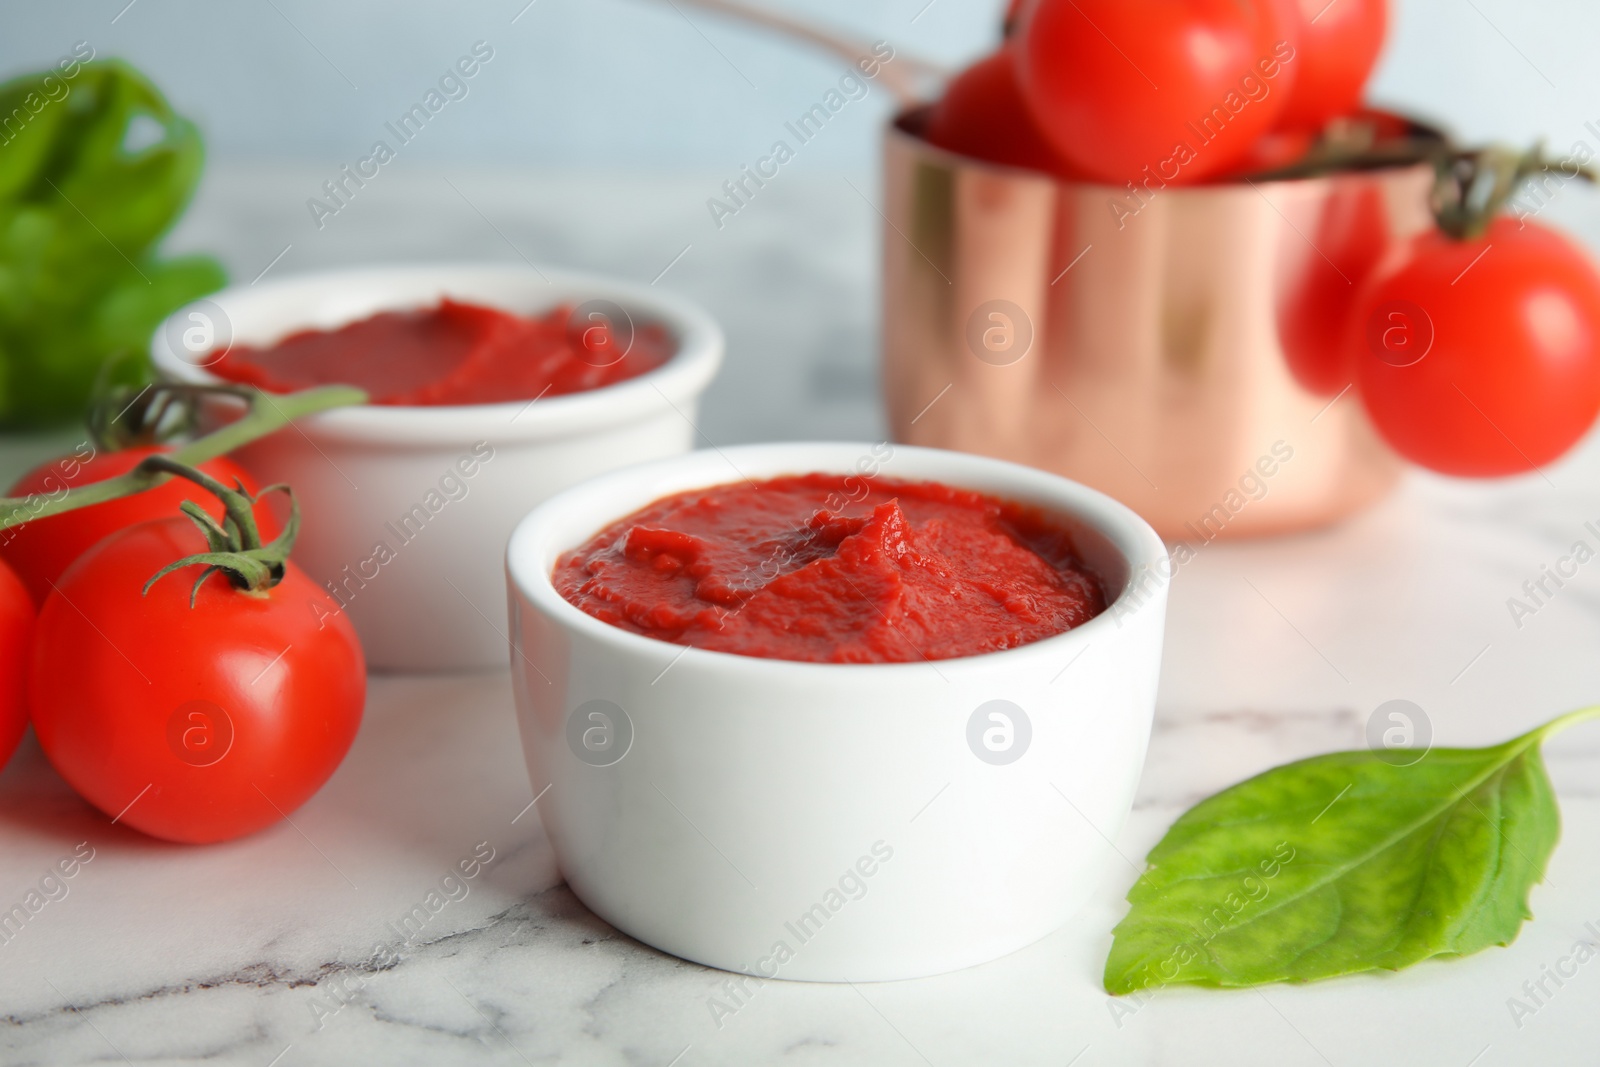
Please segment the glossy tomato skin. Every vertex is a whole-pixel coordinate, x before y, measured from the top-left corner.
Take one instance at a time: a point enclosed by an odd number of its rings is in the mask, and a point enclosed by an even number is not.
[[[1346,340],[1360,393],[1370,418],[1384,439],[1405,458],[1437,472],[1471,478],[1523,474],[1558,459],[1584,435],[1600,413],[1600,276],[1586,254],[1564,236],[1536,223],[1501,217],[1480,240],[1457,241],[1435,230],[1412,239],[1382,264],[1364,286],[1347,325]]]
[[[41,745],[55,768],[80,795],[105,813],[152,836],[188,844],[230,840],[272,825],[304,803],[337,769],[358,731],[365,695],[364,659],[355,632],[334,601],[291,562],[281,583],[260,594],[242,593],[217,574],[206,580],[192,609],[189,591],[201,568],[191,566],[162,578],[142,597],[139,589],[163,565],[205,549],[204,539],[182,518],[138,525],[100,543],[71,567],[40,613],[31,674],[32,719]]]
[[[1047,142],[1027,109],[1016,83],[1013,49],[1005,47],[974,64],[951,80],[940,100],[931,108],[923,135],[931,143],[952,152],[995,163],[1040,171],[1064,178],[1074,177],[1074,169]]]
[[[0,561],[0,769],[6,765],[24,734],[27,723],[26,687],[35,621],[33,603],[26,588],[8,566]]]
[[[1378,182],[1350,175],[1332,187],[1310,242],[1295,232],[1289,240],[1300,256],[1300,267],[1289,282],[1278,307],[1279,336],[1290,371],[1300,386],[1317,395],[1333,397],[1352,383],[1355,371],[1345,339],[1345,328],[1362,283],[1379,264],[1391,241],[1382,189]]]
[[[1326,0],[1297,0],[1300,14],[1298,72],[1281,121],[1285,125],[1319,130],[1328,120],[1351,113],[1359,107],[1367,81],[1384,44],[1389,16],[1387,0],[1341,0],[1331,4]]]
[[[220,519],[223,507],[216,497],[191,482],[176,478],[145,492],[38,520],[0,532],[0,555],[26,584],[35,604],[42,605],[59,578],[78,557],[109,535],[140,522],[180,515],[179,507],[184,500],[194,500]],[[42,465],[27,473],[11,487],[10,496],[37,494],[55,498],[76,487],[127,473],[148,455],[171,450],[161,446],[141,446],[113,452],[97,451],[87,442],[70,455]],[[219,457],[199,465],[199,469],[232,487],[240,479],[252,494],[257,490],[253,480],[231,458]],[[267,508],[257,508],[262,536],[268,540],[278,532]]]
[[[1058,153],[1091,178],[1117,185],[1186,184],[1229,171],[1280,118],[1296,76],[1298,16],[1290,0],[1041,0],[1023,9],[1017,81],[1038,125]]]

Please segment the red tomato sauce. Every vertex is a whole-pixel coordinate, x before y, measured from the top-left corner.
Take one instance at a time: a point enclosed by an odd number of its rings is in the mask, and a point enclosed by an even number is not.
[[[676,342],[657,324],[629,324],[614,331],[608,321],[575,322],[571,307],[559,307],[538,318],[527,318],[491,308],[446,299],[433,308],[383,312],[333,330],[302,330],[265,349],[237,344],[208,369],[220,377],[278,393],[335,383],[354,385],[367,391],[373,403],[392,405],[452,405],[497,403],[582,392],[627,380],[663,364],[673,353]]]
[[[552,578],[556,591],[580,609],[621,629],[683,645],[756,657],[835,663],[910,662],[968,656],[1021,646],[1078,626],[1106,609],[1103,588],[1077,557],[1070,534],[1033,509],[935,483],[813,473],[670,495],[619,521],[558,560]]]

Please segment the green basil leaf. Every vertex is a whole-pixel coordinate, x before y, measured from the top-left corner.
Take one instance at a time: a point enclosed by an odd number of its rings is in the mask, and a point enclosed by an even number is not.
[[[54,147],[60,126],[68,119],[68,109],[55,106],[49,95],[44,95],[42,77],[14,81],[0,87],[0,159],[0,198],[10,197],[36,182]],[[51,87],[62,84],[58,77]]]
[[[69,201],[74,214],[135,260],[171,225],[186,205],[203,166],[203,151],[196,127],[175,113],[152,85],[123,63],[115,61],[85,66],[70,102],[78,106],[68,140],[70,155],[52,178],[56,195]],[[142,123],[145,135],[136,149],[128,149],[129,133],[138,133]]]
[[[1591,709],[1566,716],[1505,744],[1483,749],[1432,749],[1413,765],[1397,765],[1389,752],[1354,751],[1320,756],[1276,768],[1206,799],[1179,818],[1147,857],[1148,868],[1127,896],[1132,908],[1116,929],[1103,980],[1108,993],[1121,994],[1177,983],[1233,988],[1277,981],[1305,981],[1377,969],[1396,970],[1429,958],[1464,955],[1513,940],[1530,913],[1527,894],[1542,878],[1559,835],[1559,812],[1538,747],[1550,733],[1597,712]]]
[[[152,332],[166,314],[226,283],[220,265],[206,257],[162,260],[156,246],[189,204],[203,165],[203,148],[196,128],[173,110],[155,86],[125,62],[88,62],[20,78],[0,86],[0,296],[0,427],[64,422],[82,414],[95,383],[110,362],[119,381],[148,376],[146,349]]]

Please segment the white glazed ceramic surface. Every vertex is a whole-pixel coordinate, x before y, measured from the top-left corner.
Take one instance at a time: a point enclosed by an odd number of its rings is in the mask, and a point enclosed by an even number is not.
[[[1066,922],[1094,888],[1132,803],[1150,732],[1161,652],[1169,560],[1160,539],[1135,513],[1100,493],[1053,475],[984,457],[898,446],[882,461],[883,445],[803,444],[705,451],[609,474],[565,491],[530,514],[514,531],[508,549],[514,677],[522,739],[540,814],[570,887],[599,916],[644,942],[684,958],[735,971],[797,980],[872,981],[928,975],[984,962],[1025,946]],[[602,623],[561,599],[548,579],[555,560],[603,527],[668,493],[733,481],[812,471],[874,471],[887,476],[940,481],[1043,507],[1077,532],[1079,551],[1105,584],[1112,609],[1075,630],[1012,650],[967,658],[880,665],[815,664],[738,656],[658,642]],[[1003,722],[978,711],[993,700],[1014,704],[1009,749]]]
[[[444,295],[529,315],[565,302],[613,300],[638,321],[660,322],[678,339],[678,352],[665,365],[637,378],[592,392],[500,404],[424,407],[375,406],[324,412],[239,451],[237,458],[263,483],[292,484],[305,519],[293,558],[314,578],[333,587],[361,636],[369,664],[378,670],[421,671],[483,668],[505,664],[503,552],[508,534],[520,518],[551,495],[596,474],[638,462],[682,453],[692,447],[698,400],[720,365],[724,341],[718,325],[696,306],[652,288],[548,269],[491,265],[458,265],[350,270],[306,275],[231,289],[179,311],[155,335],[151,352],[160,374],[186,382],[215,382],[199,358],[182,349],[182,328],[197,307],[212,319],[220,308],[219,338],[231,333],[234,343],[269,344],[299,329],[336,327],[382,310],[433,305]]]

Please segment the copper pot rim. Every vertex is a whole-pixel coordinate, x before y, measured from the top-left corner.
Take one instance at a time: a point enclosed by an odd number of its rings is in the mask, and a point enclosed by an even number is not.
[[[1102,189],[1115,194],[1123,187],[1102,182],[1067,179],[1043,171],[990,161],[956,152],[934,144],[925,138],[923,131],[934,103],[925,102],[897,111],[885,125],[885,137],[913,147],[916,151],[956,169],[1002,178],[1049,182],[1058,187],[1072,189]],[[1172,187],[1165,195],[1185,197],[1232,193],[1252,187],[1307,186],[1319,183],[1330,183],[1357,175],[1379,175],[1432,166],[1424,161],[1387,163],[1332,171],[1312,176],[1282,178],[1266,177],[1257,179],[1247,175]],[[1390,143],[1409,139],[1445,147],[1454,142],[1448,130],[1415,116],[1380,108],[1369,108],[1360,113],[1396,120],[1405,124],[1405,136],[1387,139]]]

